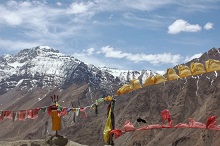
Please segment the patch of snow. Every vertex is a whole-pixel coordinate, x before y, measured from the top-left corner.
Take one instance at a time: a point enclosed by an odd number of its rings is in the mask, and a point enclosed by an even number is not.
[[[206,78],[210,80],[210,77],[206,76]]]
[[[4,54],[6,55],[3,55],[3,58],[7,59],[5,58],[11,58],[13,56],[9,54]]]
[[[33,88],[31,88],[27,91],[29,92],[32,91]]]
[[[161,75],[164,75],[165,73],[165,71],[157,71],[155,72]]]
[[[211,82],[211,86],[214,81],[213,79]]]
[[[42,45],[38,47],[41,49],[45,49],[43,48],[47,49],[50,49],[52,47]]]
[[[217,77],[218,75],[217,71],[213,71],[215,72],[215,76]]]
[[[186,80],[185,81],[183,86],[182,89],[184,88],[186,83],[187,83],[187,81],[186,77],[182,79]]]
[[[199,81],[199,77],[198,75],[198,79],[196,83],[197,88],[196,93],[197,97],[198,95],[199,83],[198,85]]]
[[[18,86],[22,83],[24,79],[22,79],[19,81],[17,81],[19,82],[15,85]]]
[[[21,63],[17,62],[12,62],[14,63],[8,63],[8,65],[13,67],[16,68],[23,66],[25,63],[26,62]]]
[[[124,73],[124,75],[127,71],[128,73],[128,70],[123,70],[110,68],[104,67],[103,68],[99,68],[100,70],[108,72],[114,76],[114,77],[118,77],[122,74]],[[132,71],[132,70],[131,69],[131,71]]]

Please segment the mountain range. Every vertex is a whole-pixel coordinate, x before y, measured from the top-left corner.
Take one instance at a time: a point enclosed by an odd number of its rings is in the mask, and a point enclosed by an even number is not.
[[[0,57],[0,64],[1,62],[0,71],[0,94],[4,94],[11,89],[18,86],[21,88],[32,88],[39,87],[43,88],[46,87],[50,87],[67,86],[73,83],[85,82],[103,89],[109,89],[108,85],[114,82],[118,84],[122,84],[128,82],[132,79],[140,78],[138,79],[143,80],[149,75],[150,71],[145,70],[141,71],[131,71],[127,70],[111,69],[106,67],[100,68],[94,66],[90,64],[86,64],[70,55],[65,55],[54,49],[47,46],[39,46],[29,49],[25,49],[21,51],[15,55],[4,55]]]
[[[151,72],[150,70],[136,71],[105,68],[100,68],[93,65],[87,64],[69,55],[65,55],[54,49],[47,46],[39,46],[29,49],[25,49],[14,55],[4,55],[0,57],[0,104],[1,110],[14,110],[29,109],[51,105],[50,95],[59,95],[59,104],[68,107],[84,107],[93,104],[96,99],[110,95],[114,95],[119,87],[125,83],[129,83],[130,79],[139,79],[142,83]],[[191,117],[198,121],[205,122],[206,118],[211,115],[220,116],[218,111],[219,107],[219,96],[220,92],[218,90],[220,86],[218,72],[212,72],[173,81],[170,81],[133,91],[124,95],[118,96],[116,100],[115,111],[115,115],[116,127],[122,128],[126,120],[130,120],[136,126],[142,126],[135,121],[139,117],[146,119],[147,123],[161,123],[160,112],[164,109],[169,109],[172,115],[174,122],[187,122],[189,117]],[[166,129],[162,130],[154,130],[138,132],[138,131],[127,133],[115,140],[115,145],[134,145],[138,146],[147,145],[181,145],[212,145],[217,146],[220,142],[217,137],[220,136],[219,131],[187,129]],[[87,112],[88,118],[79,117],[73,122],[73,115],[66,116],[62,118],[63,127],[59,134],[67,136],[70,140],[89,145],[104,145],[103,138],[103,130],[106,120],[107,104],[105,102],[98,107],[99,114],[97,116],[92,109]],[[42,139],[52,134],[50,117],[44,113],[39,113],[39,117],[34,120],[27,119],[23,122],[5,119],[0,122],[1,126],[0,140]],[[192,61],[204,63],[207,59],[216,59],[220,60],[220,49],[212,48],[200,57],[192,60],[185,65],[189,65]],[[173,69],[177,69],[176,65]]]

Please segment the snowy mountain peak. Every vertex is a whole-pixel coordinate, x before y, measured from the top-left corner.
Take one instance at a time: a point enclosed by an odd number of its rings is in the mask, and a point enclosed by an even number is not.
[[[17,57],[23,57],[29,59],[33,58],[40,55],[41,56],[43,56],[51,54],[58,54],[59,52],[59,51],[54,49],[47,46],[36,46],[38,47],[33,47],[35,48],[21,50],[16,56]]]
[[[108,72],[114,76],[115,77],[119,78],[122,83],[127,83],[131,81],[129,80],[138,79],[139,79],[142,84],[146,78],[152,73],[151,70],[143,70],[139,71],[129,70],[123,70],[112,68],[104,67],[99,69],[105,72]],[[153,74],[155,74],[154,72]]]
[[[50,47],[46,46],[38,46],[34,48],[36,51],[47,52],[55,53],[59,53],[59,50],[56,50]]]
[[[103,72],[95,66],[89,66],[80,61],[72,56],[63,54],[56,50],[47,46],[38,46],[33,48],[21,50],[18,54],[14,55],[8,55],[0,56],[0,63],[1,61],[0,70],[0,94],[4,93],[17,86],[20,88],[49,87],[67,86],[73,84],[78,84],[86,82],[94,86],[98,86],[101,88],[106,88],[112,82],[114,82],[115,78],[107,72]]]

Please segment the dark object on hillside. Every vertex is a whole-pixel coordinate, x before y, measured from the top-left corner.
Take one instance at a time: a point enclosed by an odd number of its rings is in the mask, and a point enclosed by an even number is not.
[[[143,119],[141,119],[140,116],[137,120],[137,122],[139,122],[148,123]]]

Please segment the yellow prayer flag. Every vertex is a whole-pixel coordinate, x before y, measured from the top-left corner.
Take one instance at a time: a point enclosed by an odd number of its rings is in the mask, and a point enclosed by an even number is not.
[[[194,62],[196,63],[192,62],[190,66],[190,68],[192,72],[193,76],[194,75],[202,74],[206,72],[204,68],[204,65],[202,63]]]
[[[178,67],[180,79],[181,78],[187,77],[192,75],[192,73],[189,67],[185,65],[179,65]]]
[[[103,134],[104,136],[104,140],[107,145],[109,141],[109,134],[112,129],[112,125],[111,114],[111,107],[108,114],[108,116],[105,127],[104,128]]]
[[[113,97],[112,96],[108,96],[103,99],[106,101],[112,101],[113,99]]]
[[[61,130],[61,119],[58,115],[58,111],[56,110],[52,110],[51,116],[52,118],[52,130],[56,131]]]
[[[167,79],[170,80],[175,80],[179,78],[180,78],[177,74],[175,70],[172,68],[168,68],[166,73],[167,75]]]
[[[210,72],[220,70],[220,61],[218,60],[210,59],[205,62],[207,72]]]

